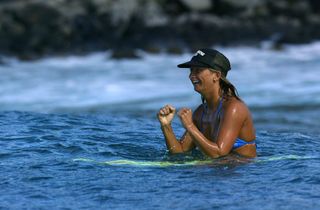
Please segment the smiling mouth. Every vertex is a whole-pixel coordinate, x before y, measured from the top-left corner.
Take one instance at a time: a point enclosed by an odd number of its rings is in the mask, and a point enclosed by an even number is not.
[[[191,81],[193,85],[196,85],[200,83],[200,81],[198,80],[194,80],[192,81]]]

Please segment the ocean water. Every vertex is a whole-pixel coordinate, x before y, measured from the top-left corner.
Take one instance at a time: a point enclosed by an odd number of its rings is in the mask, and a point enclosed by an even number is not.
[[[0,65],[0,166],[2,177],[0,181],[0,209],[188,209],[318,209],[320,202],[320,131],[320,73],[320,42],[306,45],[286,46],[283,51],[271,51],[267,47],[257,48],[242,47],[230,48],[217,47],[231,59],[232,69],[228,76],[230,81],[236,86],[241,97],[251,109],[257,130],[258,157],[250,161],[234,157],[209,160],[197,151],[181,155],[168,155],[156,115],[160,107],[169,103],[178,108],[185,107],[195,108],[201,101],[200,96],[194,92],[188,77],[189,71],[176,68],[177,64],[188,60],[191,55],[187,53],[180,55],[152,55],[141,52],[142,60],[111,60],[109,51],[83,56],[54,57],[25,63],[12,58],[4,58],[5,64]],[[184,132],[179,120],[175,118],[173,127],[178,137]]]

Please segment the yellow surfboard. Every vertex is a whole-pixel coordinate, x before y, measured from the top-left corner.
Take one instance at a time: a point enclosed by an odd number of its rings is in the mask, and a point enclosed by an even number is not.
[[[115,166],[120,166],[153,167],[160,167],[181,166],[195,166],[212,164],[219,163],[219,160],[215,159],[200,160],[182,161],[142,161],[138,160],[122,159],[103,161],[97,161],[92,159],[86,158],[75,158],[77,159],[73,159],[73,161],[84,162],[90,162],[98,164],[103,164]],[[257,158],[248,160],[248,163],[260,163],[273,161],[290,160],[294,160],[313,159],[318,158],[320,157],[312,156],[307,156],[289,155],[285,155],[283,156],[273,156]],[[223,163],[226,164],[225,160]]]

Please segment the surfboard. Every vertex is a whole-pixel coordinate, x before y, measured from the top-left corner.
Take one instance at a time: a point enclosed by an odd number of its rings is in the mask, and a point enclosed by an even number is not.
[[[184,161],[143,161],[126,159],[122,159],[105,161],[96,161],[92,159],[84,158],[76,158],[78,159],[73,159],[73,161],[90,162],[101,164],[111,165],[116,166],[125,166],[123,165],[132,166],[136,166],[155,167],[161,167],[178,166],[182,166],[201,165],[208,164],[214,162],[211,160],[204,160]]]
[[[103,161],[97,161],[93,159],[87,158],[75,158],[77,159],[73,159],[73,161],[80,162],[89,162],[98,164],[102,164],[114,166],[124,166],[147,167],[158,167],[189,166],[194,166],[207,165],[212,164],[219,163],[219,160],[215,159],[200,160],[184,161],[144,161],[138,160],[122,159]],[[288,155],[284,155],[282,156],[271,156],[252,159],[248,160],[248,163],[261,163],[273,161],[292,160],[299,160],[312,159],[319,158],[319,157],[314,156],[310,156]],[[227,162],[223,162],[223,164],[227,164]]]

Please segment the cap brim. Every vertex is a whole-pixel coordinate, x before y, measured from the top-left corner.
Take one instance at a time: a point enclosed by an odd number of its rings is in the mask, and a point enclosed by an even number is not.
[[[192,60],[178,65],[177,66],[177,67],[181,68],[185,68],[200,67],[207,67],[209,66],[202,63]]]

